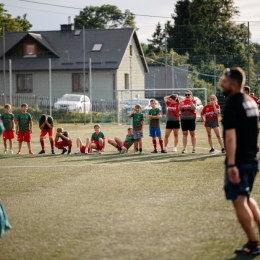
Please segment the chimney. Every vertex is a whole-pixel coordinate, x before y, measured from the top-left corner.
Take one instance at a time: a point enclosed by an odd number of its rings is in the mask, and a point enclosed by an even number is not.
[[[68,24],[62,24],[61,27],[61,31],[63,32],[65,32],[68,31],[66,32],[74,30],[74,24],[71,23],[71,16],[69,16],[68,19]]]
[[[68,24],[71,24],[71,16],[68,16]]]

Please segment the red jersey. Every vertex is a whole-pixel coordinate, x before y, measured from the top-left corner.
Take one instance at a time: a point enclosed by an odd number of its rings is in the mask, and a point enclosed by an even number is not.
[[[217,103],[216,106],[215,104],[216,110],[219,112],[216,114],[212,105],[208,104],[203,108],[203,109],[201,113],[203,115],[205,115],[206,120],[205,125],[210,125],[215,126],[213,125],[218,125],[218,115],[220,112],[220,107]]]
[[[194,111],[191,107],[190,102],[189,100],[183,100],[182,103],[181,115],[181,119],[186,120],[194,119],[195,118],[196,120],[196,108]],[[196,101],[194,100],[191,101],[193,102],[191,103],[196,104]]]
[[[248,95],[258,104],[259,104],[258,99],[258,98],[250,94]]]
[[[167,120],[170,121],[180,121],[179,108],[179,103],[174,103],[176,104],[171,103],[168,99],[166,102],[167,108]]]

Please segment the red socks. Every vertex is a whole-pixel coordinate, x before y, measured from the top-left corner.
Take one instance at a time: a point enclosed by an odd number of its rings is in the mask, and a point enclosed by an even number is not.
[[[157,147],[156,140],[152,139],[153,144],[154,148],[154,150],[157,150]]]
[[[44,150],[44,141],[42,140],[40,140],[40,143],[42,147],[42,150]]]
[[[160,143],[161,150],[163,150],[163,140],[159,140],[159,145]]]

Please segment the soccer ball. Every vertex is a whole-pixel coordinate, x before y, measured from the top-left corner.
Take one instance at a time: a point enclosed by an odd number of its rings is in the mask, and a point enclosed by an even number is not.
[[[1,121],[0,122],[0,136],[1,136],[4,130],[4,127]]]

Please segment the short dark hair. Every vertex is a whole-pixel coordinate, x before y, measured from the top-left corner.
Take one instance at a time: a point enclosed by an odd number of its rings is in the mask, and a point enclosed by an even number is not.
[[[172,94],[169,98],[176,101],[178,103],[179,103],[179,99],[177,94]]]
[[[45,120],[46,116],[46,114],[42,114],[40,119],[43,121]]]
[[[248,86],[244,86],[244,90],[246,90],[249,94],[250,92],[250,87]]]
[[[4,108],[11,108],[11,105],[9,104],[5,104]]]
[[[98,124],[97,124],[93,126],[95,127],[93,128],[97,127],[101,128],[102,127]]]
[[[24,103],[23,104],[22,102],[21,107],[28,107],[28,104]]]
[[[244,86],[246,78],[245,73],[240,67],[233,67],[231,68],[229,70],[229,68],[225,70],[224,75],[230,78],[235,82],[237,83],[240,89]]]

